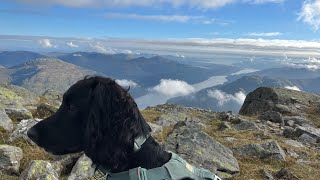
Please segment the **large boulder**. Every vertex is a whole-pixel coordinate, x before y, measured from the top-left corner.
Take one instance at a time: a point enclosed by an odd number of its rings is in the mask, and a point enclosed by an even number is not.
[[[259,115],[258,119],[262,120],[269,121],[276,123],[284,124],[284,121],[282,117],[281,113],[274,111],[271,110],[264,112]]]
[[[313,144],[318,143],[319,146],[320,142],[320,129],[308,125],[302,126],[297,125],[295,128],[291,128],[287,127],[283,132],[283,135],[288,138],[295,139],[297,139],[305,143]]]
[[[177,124],[171,134],[169,135],[165,144],[165,148],[170,151],[176,153],[193,165],[200,167],[202,167],[214,172],[223,177],[230,177],[238,173],[239,173],[239,165],[231,150],[213,139],[210,136],[203,132],[201,130],[197,125],[182,123]]]
[[[269,142],[262,144],[247,144],[237,148],[234,148],[234,153],[241,156],[256,157],[260,158],[261,159],[268,159],[285,160],[286,156],[284,151],[283,150],[278,144],[276,141],[269,141]]]
[[[33,179],[42,180],[59,180],[59,178],[61,171],[62,167],[61,164],[57,163],[51,163],[46,161],[40,160],[35,160],[31,161],[27,168],[22,172],[19,179],[22,180],[35,180]]]
[[[242,121],[239,123],[233,126],[234,129],[239,131],[242,130],[259,130],[258,126],[253,122],[242,120],[244,121]]]
[[[11,119],[9,118],[4,109],[0,107],[0,127],[1,127],[5,130],[9,132],[13,130],[13,123]]]
[[[86,155],[82,155],[78,160],[72,170],[68,178],[68,180],[81,180],[86,179],[93,176],[94,174],[94,170],[95,170],[92,166],[92,162],[90,158],[89,159]]]
[[[17,174],[19,173],[20,161],[23,157],[23,153],[21,148],[13,146],[7,145],[0,145],[0,170],[7,172],[9,174]]]
[[[282,113],[283,114],[299,115],[305,113],[320,101],[320,96],[315,94],[307,93],[293,90],[277,88],[264,87],[260,87],[255,90],[247,95],[244,103],[239,112],[242,115],[258,115],[262,113],[270,110]]]

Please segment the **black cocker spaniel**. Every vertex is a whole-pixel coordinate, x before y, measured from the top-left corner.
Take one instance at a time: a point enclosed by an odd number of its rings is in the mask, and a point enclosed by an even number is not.
[[[139,167],[146,169],[151,169],[163,166],[170,161],[175,167],[175,161],[179,163],[184,160],[171,160],[175,155],[164,150],[155,140],[150,134],[151,129],[141,114],[136,104],[130,94],[113,80],[109,78],[96,76],[81,80],[69,88],[63,97],[63,101],[60,107],[55,114],[41,121],[30,129],[27,134],[36,144],[52,154],[59,155],[83,151],[92,161],[98,168],[102,167],[110,173],[117,173],[127,171]],[[142,136],[146,139],[142,143],[141,148],[135,150],[135,141]],[[204,173],[199,170],[200,175]],[[199,178],[202,179],[212,179],[210,178]],[[190,164],[185,163],[182,166]],[[194,173],[192,168],[190,172]],[[182,168],[186,169],[187,166]]]

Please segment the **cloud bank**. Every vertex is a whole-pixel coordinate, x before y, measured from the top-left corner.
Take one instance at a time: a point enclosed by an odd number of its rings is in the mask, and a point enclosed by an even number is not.
[[[51,40],[49,39],[40,39],[38,42],[41,47],[46,48],[51,48],[55,47],[51,42]]]
[[[150,91],[156,92],[170,97],[183,96],[193,93],[195,91],[194,87],[188,84],[187,82],[179,80],[165,79],[161,79],[159,84],[156,86],[150,89]]]
[[[216,89],[214,90],[209,90],[208,92],[208,96],[217,100],[218,101],[218,105],[221,106],[225,105],[227,103],[235,103],[239,105],[242,105],[244,103],[246,96],[242,91],[240,91],[234,94],[235,95],[225,93],[225,92]]]
[[[285,86],[285,88],[290,90],[301,91],[297,86]]]
[[[247,36],[262,37],[268,37],[279,36],[283,35],[283,33],[277,32],[265,32],[261,33],[254,32],[245,34]]]
[[[138,84],[137,83],[131,80],[123,79],[117,79],[116,82],[118,84],[124,88],[129,88],[127,87],[134,88],[138,86]]]

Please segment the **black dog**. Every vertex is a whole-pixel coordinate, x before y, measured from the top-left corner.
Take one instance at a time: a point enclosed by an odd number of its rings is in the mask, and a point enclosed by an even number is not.
[[[147,137],[151,129],[144,119],[130,94],[120,86],[112,79],[100,77],[92,77],[87,79],[81,80],[69,88],[69,90],[64,94],[62,104],[55,114],[43,120],[30,129],[27,134],[35,143],[47,151],[57,155],[84,151],[87,156],[91,158],[94,164],[106,168],[113,173],[125,171],[139,166],[148,169],[158,167],[168,162],[171,156],[170,153],[163,151],[159,144],[155,141],[153,137],[149,136],[138,152],[134,152],[133,147],[134,139],[139,136],[143,136]]]
[[[214,179],[219,179],[218,177],[206,170],[194,168],[184,160],[175,154],[164,151],[161,147],[150,134],[151,128],[144,119],[130,94],[113,80],[108,78],[98,77],[92,77],[81,80],[69,88],[69,90],[64,94],[62,104],[55,114],[41,121],[29,130],[27,134],[35,143],[49,152],[58,155],[83,151],[93,162],[99,170],[104,169],[103,174],[110,174],[114,177],[121,172],[140,172],[135,174],[145,175],[147,179]],[[158,176],[160,174],[164,175],[162,177]],[[130,179],[126,175],[126,179]]]

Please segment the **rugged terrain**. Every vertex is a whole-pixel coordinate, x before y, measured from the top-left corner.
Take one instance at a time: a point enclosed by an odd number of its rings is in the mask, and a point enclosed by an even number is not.
[[[153,135],[166,149],[177,153],[194,165],[209,169],[224,178],[235,179],[317,179],[320,175],[320,96],[291,90],[261,87],[248,94],[239,115],[228,112],[214,112],[207,110],[167,104],[146,108],[142,113],[153,129]],[[37,122],[55,112],[62,100],[52,91],[48,91],[43,96],[39,96],[21,87],[3,84],[0,88],[0,124],[1,128],[0,135],[0,159],[1,179],[50,179],[87,179],[91,177],[93,172],[90,160],[81,154],[77,154],[62,156],[52,156],[36,146],[25,135],[27,129]]]

